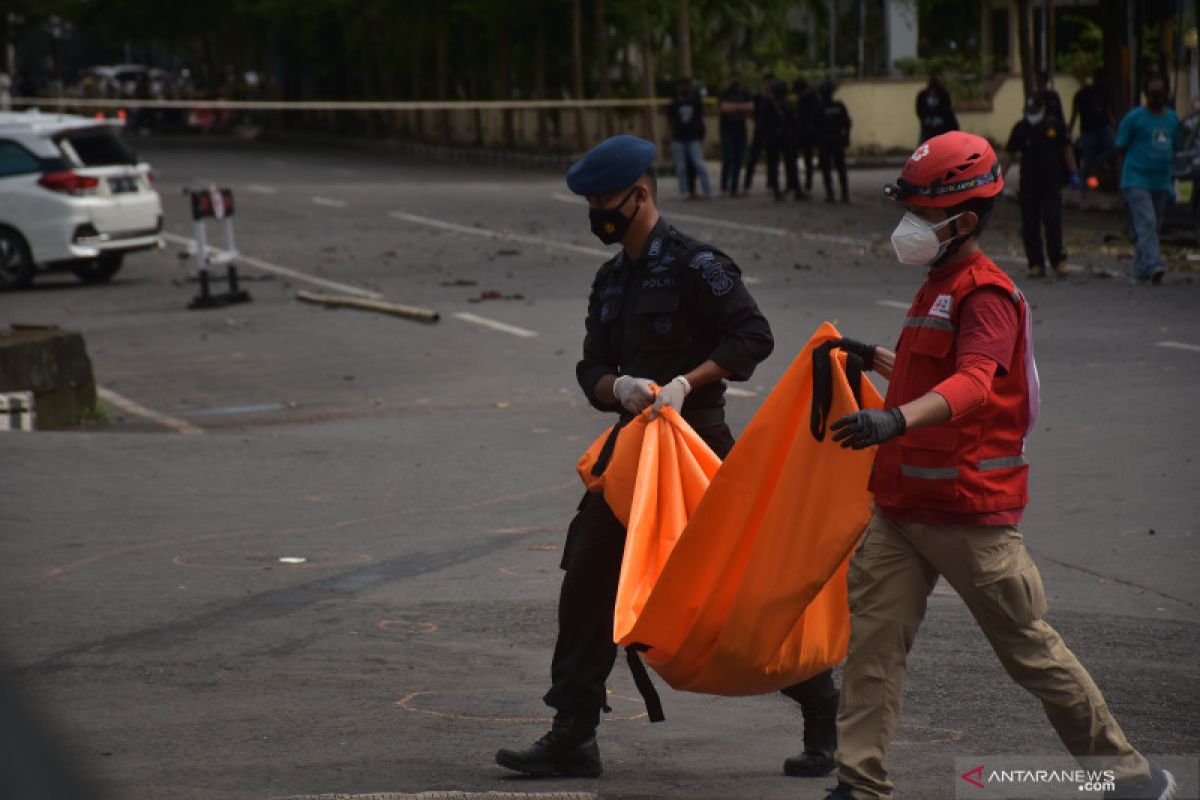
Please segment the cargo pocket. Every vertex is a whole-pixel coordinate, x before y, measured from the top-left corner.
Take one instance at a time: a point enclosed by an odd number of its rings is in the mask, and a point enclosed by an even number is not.
[[[635,309],[642,346],[648,350],[675,350],[687,344],[688,334],[684,318],[680,311],[680,296],[673,292],[655,292],[642,295],[637,301]]]
[[[906,497],[916,500],[952,501],[957,498],[958,472],[956,453],[958,446],[958,433],[955,428],[945,425],[932,425],[909,431],[898,440],[901,460],[899,481]]]
[[[995,570],[989,569],[977,580],[976,587],[993,613],[1018,626],[1025,627],[1042,618],[1049,608],[1040,572],[1022,543],[996,566]]]

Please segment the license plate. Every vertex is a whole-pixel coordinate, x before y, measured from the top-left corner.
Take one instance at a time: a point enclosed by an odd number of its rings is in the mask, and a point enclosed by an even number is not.
[[[1193,180],[1176,180],[1174,188],[1175,190],[1176,202],[1180,204],[1186,204],[1191,202],[1193,190]]]
[[[130,177],[122,178],[108,178],[109,191],[114,194],[137,192],[137,184],[135,179]]]

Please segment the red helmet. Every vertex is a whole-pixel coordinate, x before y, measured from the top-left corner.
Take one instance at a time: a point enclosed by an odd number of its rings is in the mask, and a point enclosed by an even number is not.
[[[977,135],[959,131],[952,131],[929,139],[917,148],[906,163],[896,183],[884,186],[884,194],[894,200],[919,206],[938,207],[954,206],[969,199],[995,197],[1003,188],[1003,178],[999,161],[987,140]]]

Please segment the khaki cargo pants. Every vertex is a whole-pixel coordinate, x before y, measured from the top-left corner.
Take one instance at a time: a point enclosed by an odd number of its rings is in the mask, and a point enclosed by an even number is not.
[[[1071,754],[1110,759],[1117,778],[1147,774],[1147,761],[1130,746],[1092,679],[1056,631],[1040,619],[1048,608],[1041,577],[1015,527],[892,523],[876,514],[848,569],[849,599],[852,617],[849,653],[844,672],[837,724],[839,745],[836,755],[840,779],[851,786],[855,798],[891,798],[893,788],[886,771],[887,750],[898,723],[908,654],[926,610],[926,601],[940,574],[964,600],[1009,675],[1042,702],[1049,719]]]

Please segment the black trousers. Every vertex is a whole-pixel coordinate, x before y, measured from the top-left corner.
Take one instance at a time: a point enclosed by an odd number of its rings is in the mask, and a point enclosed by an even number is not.
[[[819,156],[825,191],[827,199],[834,199],[831,170],[837,169],[842,199],[848,199],[848,180],[844,146],[839,142],[834,143],[820,143],[819,148]]]
[[[618,648],[612,641],[614,608],[626,535],[626,531],[599,493],[587,493],[569,527],[561,565],[565,572],[558,605],[558,634],[551,667],[552,685],[543,700],[561,714],[598,718],[599,711],[606,707],[606,681],[613,667]],[[836,694],[830,670],[782,692],[805,707],[828,700]],[[696,430],[719,457],[724,458],[733,446],[733,438],[727,425],[721,424]]]
[[[815,144],[810,141],[805,141],[798,144],[797,148],[798,156],[803,158],[805,173],[805,191],[812,192],[814,173],[814,154],[816,150]]]
[[[1061,187],[1056,185],[1041,185],[1034,183],[1027,187],[1023,181],[1018,198],[1021,211],[1021,229],[1025,253],[1029,267],[1045,266],[1047,254],[1051,265],[1056,265],[1066,258],[1063,242],[1062,225],[1062,198]],[[1045,250],[1041,234],[1043,224],[1045,229]]]
[[[740,187],[740,177],[743,159],[745,155],[747,143],[747,135],[744,129],[738,130],[725,130],[721,132],[722,163],[720,189],[736,195]]]
[[[757,163],[762,153],[763,147],[763,137],[759,132],[756,126],[756,130],[752,138],[750,143],[746,166],[746,171],[743,189],[749,191],[753,178]]]
[[[799,194],[801,191],[798,173],[795,148],[789,138],[783,135],[767,138],[765,142],[766,154],[767,185],[780,195],[778,168],[781,156],[784,164],[786,180],[786,191],[791,191]]]

